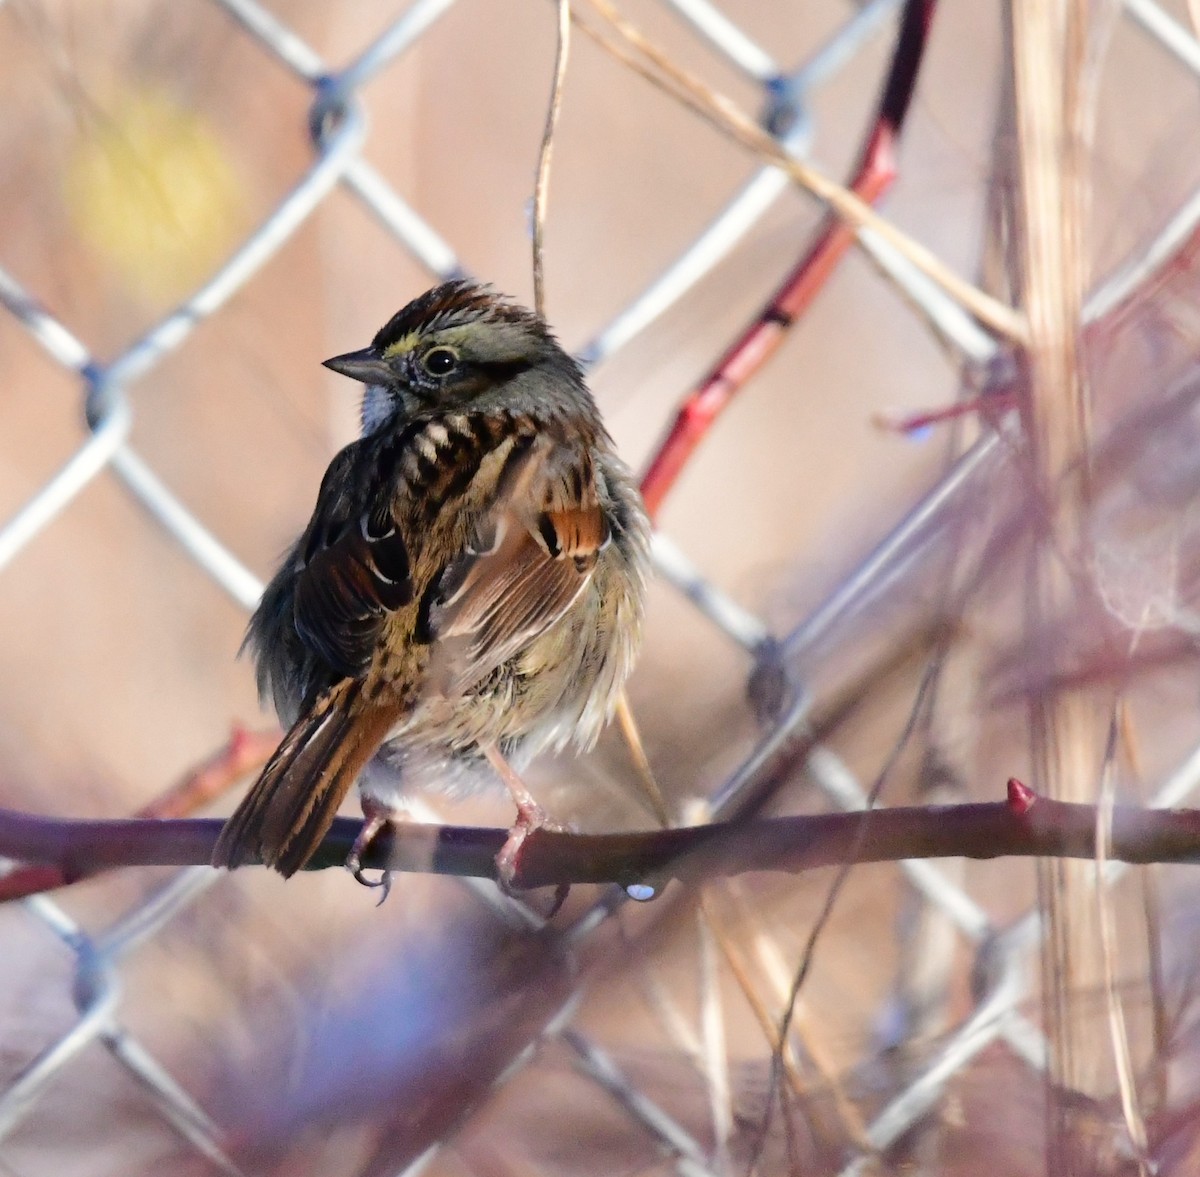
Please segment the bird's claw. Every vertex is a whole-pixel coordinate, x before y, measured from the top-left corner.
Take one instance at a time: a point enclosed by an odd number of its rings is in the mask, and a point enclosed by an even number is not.
[[[392,884],[393,872],[386,869],[382,870],[378,878],[372,878],[367,875],[365,870],[357,859],[357,855],[352,854],[347,860],[345,865],[359,885],[372,889],[383,889],[375,906],[381,906],[389,896]]]
[[[368,877],[362,865],[362,855],[378,833],[390,821],[390,815],[370,810],[345,860],[345,866],[360,885],[373,889],[383,888],[376,906],[380,906],[387,899],[391,888],[393,871],[384,868],[377,879]]]
[[[508,837],[495,859],[497,871],[496,882],[503,894],[513,899],[522,899],[528,893],[515,884],[520,854],[526,840],[535,831],[544,829],[553,832],[569,832],[569,827],[550,819],[543,808],[535,802],[519,803],[516,821],[509,830]],[[545,918],[550,919],[560,910],[569,893],[569,884],[558,884],[555,889],[554,900]]]

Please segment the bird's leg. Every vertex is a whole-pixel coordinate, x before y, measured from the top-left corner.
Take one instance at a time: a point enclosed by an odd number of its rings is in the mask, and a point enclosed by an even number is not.
[[[392,871],[384,869],[379,879],[367,878],[361,863],[362,856],[380,830],[391,823],[396,813],[383,803],[365,794],[360,798],[365,820],[354,841],[345,862],[346,867],[360,884],[370,888],[383,888],[378,904],[382,904],[390,892]]]
[[[544,828],[562,832],[567,828],[551,820],[496,745],[486,744],[480,747],[487,759],[510,793],[517,807],[517,818],[504,845],[496,857],[498,880],[502,890],[511,895],[515,890],[513,886],[518,856],[525,840],[532,831]],[[557,910],[566,897],[566,886],[560,886],[553,911]]]
[[[486,744],[481,747],[489,762],[508,790],[517,808],[518,814],[516,826],[524,827],[527,831],[538,828],[548,823],[547,814],[533,796],[524,782],[497,747],[493,744]]]

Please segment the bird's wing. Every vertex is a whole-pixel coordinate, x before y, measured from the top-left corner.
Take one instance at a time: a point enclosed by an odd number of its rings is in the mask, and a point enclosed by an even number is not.
[[[314,514],[298,548],[300,566],[296,574],[293,610],[296,630],[302,641],[338,674],[348,678],[360,678],[368,668],[387,613],[409,603],[413,596],[409,552],[394,513],[394,483],[379,478],[378,457],[366,439],[346,447],[334,458],[323,480]]]
[[[510,659],[563,616],[588,583],[600,552],[610,540],[608,522],[598,497],[593,464],[585,454],[542,438],[530,447],[476,527],[464,551],[448,564],[439,582],[429,618],[436,645],[431,673],[442,691],[462,692]]]

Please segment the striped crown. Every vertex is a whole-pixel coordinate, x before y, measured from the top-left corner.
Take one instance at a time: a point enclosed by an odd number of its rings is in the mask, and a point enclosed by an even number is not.
[[[521,325],[538,338],[549,339],[551,334],[541,317],[496,292],[491,286],[468,279],[456,279],[432,288],[412,301],[390,319],[378,332],[371,343],[374,348],[384,351],[406,337],[487,320]]]

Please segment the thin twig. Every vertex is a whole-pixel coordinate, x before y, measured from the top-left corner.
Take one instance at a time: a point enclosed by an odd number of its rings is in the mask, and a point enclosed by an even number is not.
[[[610,53],[684,104],[721,132],[783,170],[798,184],[810,191],[856,229],[869,227],[979,320],[1000,335],[1020,343],[1026,336],[1024,316],[970,284],[948,269],[934,253],[898,229],[848,189],[794,158],[733,101],[681,68],[651,42],[607,0],[585,0],[601,20],[621,39],[618,43],[590,25],[582,24],[585,31]]]
[[[157,820],[182,817],[195,812],[226,792],[236,781],[261,768],[276,748],[281,734],[277,728],[257,732],[235,725],[226,744],[159,796],[135,812],[136,818]],[[70,881],[59,867],[38,865],[20,867],[0,877],[0,903],[56,889]]]
[[[275,750],[282,734],[278,727],[255,732],[235,724],[226,744],[153,801],[137,811],[136,817],[161,819],[187,816],[226,793],[236,781],[262,768]]]
[[[679,1007],[679,1003],[671,988],[657,973],[658,965],[641,958],[637,963],[638,982],[646,1003],[671,1043],[695,1069],[698,1075],[703,1073],[703,1050],[695,1031]]]
[[[1102,972],[1111,1041],[1124,1121],[1136,1153],[1141,1177],[1148,1177],[1148,1141],[1145,1121],[1139,1104],[1133,1063],[1124,1011],[1116,980],[1116,928],[1108,888],[1104,886],[1111,833],[1112,814],[1115,802],[1115,760],[1120,717],[1125,708],[1119,699],[1112,717],[1102,771],[1100,797],[1096,809],[1095,848],[1095,891],[1102,963]]]
[[[792,328],[823,289],[856,238],[852,226],[832,214],[755,319],[726,350],[714,367],[683,401],[670,428],[654,454],[640,483],[647,510],[654,517],[691,456],[719,417],[752,378],[776,352]],[[850,182],[851,189],[862,201],[874,203],[887,194],[898,175],[896,149],[907,115],[926,44],[932,0],[910,0],[903,13],[891,64],[875,117]]]
[[[884,788],[925,713],[936,680],[938,663],[934,661],[926,668],[904,727],[886,759],[867,795],[865,808],[861,815],[856,839],[857,843],[840,867],[829,887],[822,905],[810,930],[779,1020],[776,1039],[772,1051],[770,1086],[767,1103],[756,1146],[756,1153],[765,1142],[776,1091],[780,1089],[783,1054],[787,1044],[794,1012],[815,960],[816,950],[854,866],[860,861],[877,812],[874,808],[881,796]]]
[[[750,964],[716,915],[710,892],[701,903],[726,962],[764,1036],[773,1045],[777,1034],[777,1020],[756,987]],[[794,1019],[793,1032],[801,1037],[806,1057],[813,1066],[831,1097],[843,1129],[854,1144],[865,1152],[871,1150],[864,1122],[857,1108],[848,1097],[832,1065],[805,1026]],[[782,963],[774,943],[768,940],[739,893],[733,890],[734,884],[730,882],[721,892],[723,899],[736,905],[738,925],[752,930],[760,971],[782,1001],[790,985],[790,976],[775,977],[773,965]],[[802,1074],[790,1034],[781,1056],[784,1072],[796,1102],[803,1107],[813,1093]]]
[[[1084,97],[1089,88],[1081,84],[1090,13],[1080,2],[1047,5],[1038,0],[1017,0],[1011,7],[1015,112],[1020,173],[1019,222],[1021,297],[1030,329],[1024,359],[1032,381],[1021,407],[1032,463],[1031,480],[1045,517],[1038,529],[1024,588],[1029,632],[1039,636],[1087,596],[1080,592],[1092,523],[1089,500],[1094,453],[1087,371],[1080,350],[1088,207]],[[1067,1145],[1077,1114],[1067,1092],[1099,1097],[1096,1040],[1075,995],[1103,986],[1103,971],[1090,892],[1090,871],[1080,863],[1042,862],[1038,870],[1038,893],[1045,933],[1041,948],[1041,993],[1049,1052],[1047,1169],[1076,1174]],[[1050,795],[1065,801],[1095,798],[1099,750],[1104,740],[1104,718],[1092,695],[1083,691],[1048,695],[1030,701],[1029,716],[1032,763]]]
[[[725,1022],[725,1009],[721,994],[716,937],[704,907],[699,905],[696,910],[700,979],[699,1014],[702,1048],[702,1061],[708,1092],[715,1144],[714,1168],[720,1173],[729,1173],[729,1142],[733,1132],[734,1118]]]
[[[560,110],[568,60],[571,19],[570,0],[558,0],[557,9],[558,14],[557,41],[553,85],[539,152],[534,195],[532,242],[533,266],[534,307],[539,315],[545,317],[545,303],[543,261],[543,240],[554,139]]]
[[[630,705],[627,692],[623,689],[618,696],[615,715],[652,813],[663,827],[670,825],[669,809],[645,751],[640,732]]]

